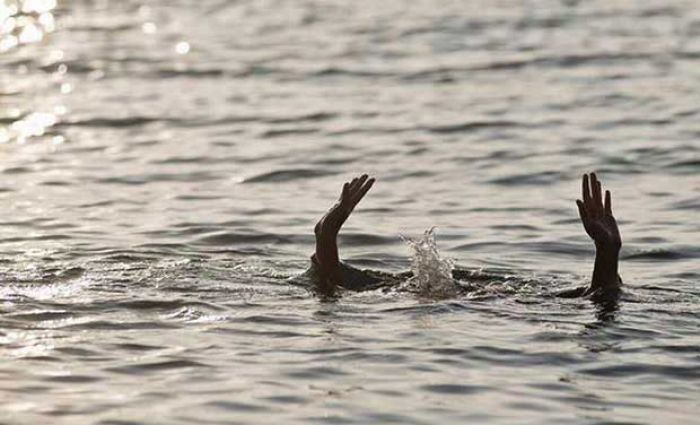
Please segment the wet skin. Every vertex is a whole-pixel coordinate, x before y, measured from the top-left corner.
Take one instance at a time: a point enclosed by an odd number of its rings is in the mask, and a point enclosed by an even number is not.
[[[593,274],[590,286],[584,295],[598,294],[618,291],[622,283],[618,273],[619,252],[622,244],[620,233],[615,219],[612,212],[612,201],[610,191],[606,190],[604,200],[603,200],[601,183],[593,172],[588,175],[584,175],[582,181],[582,199],[576,201],[582,223],[586,232],[594,241],[596,252]]]
[[[590,286],[562,292],[556,295],[564,297],[590,296],[595,300],[603,301],[617,298],[622,283],[618,273],[618,264],[621,239],[618,227],[612,212],[612,204],[611,193],[606,190],[603,198],[602,186],[594,172],[582,177],[582,199],[576,201],[584,229],[594,242],[596,251],[593,274]],[[318,272],[318,291],[324,296],[334,296],[337,286],[342,286],[342,270],[337,247],[337,237],[340,230],[354,209],[374,184],[375,180],[364,174],[344,184],[339,200],[328,211],[315,225],[316,247],[312,260]]]
[[[312,261],[318,266],[319,274],[319,291],[326,295],[333,295],[336,289],[341,283],[341,274],[337,243],[337,236],[341,228],[359,202],[366,194],[375,182],[374,178],[370,178],[366,173],[344,184],[341,194],[339,199],[317,223],[314,230],[316,238],[316,248],[315,253],[312,257]]]

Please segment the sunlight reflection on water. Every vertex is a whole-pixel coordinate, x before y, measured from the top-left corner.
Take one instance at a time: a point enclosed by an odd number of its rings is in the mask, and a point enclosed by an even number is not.
[[[658,415],[667,423],[693,423],[698,381],[698,166],[698,76],[700,16],[693,0],[489,1],[377,0],[266,0],[0,1],[0,378],[0,402],[22,424],[85,424],[212,423],[434,423],[553,424],[646,423]],[[314,242],[313,224],[336,198],[343,179],[359,172],[373,173],[378,181],[340,232],[341,258],[358,267],[400,274],[413,268],[419,280],[395,287],[345,294],[335,303],[322,302],[292,278],[307,269]],[[580,173],[596,169],[613,192],[624,241],[621,270],[626,289],[619,303],[601,309],[586,300],[554,298],[551,293],[588,283],[594,249],[578,221],[574,200],[580,192]],[[466,294],[441,299],[452,269]],[[406,246],[398,235],[415,235],[437,225],[440,251],[430,233]]]
[[[53,0],[25,0],[21,1],[4,0],[0,2],[0,53],[5,53],[16,48],[20,48],[24,45],[41,42],[47,33],[55,31],[55,20],[52,12],[57,7],[57,2]],[[6,125],[0,124],[0,143],[16,142],[22,144],[26,142],[31,138],[44,136],[49,128],[55,125],[58,121],[58,115],[64,112],[64,108],[57,107],[55,113],[43,111],[38,111],[22,113],[17,110],[5,111],[2,118],[9,119],[22,114],[21,118]],[[58,56],[62,57],[62,53],[54,51],[50,54],[55,60]],[[63,70],[59,70],[56,75],[59,76],[65,73],[65,64]],[[57,136],[53,138],[54,143],[63,139]]]
[[[21,1],[5,0],[0,1],[0,53],[17,47],[23,44],[33,43],[41,41],[46,33],[51,32],[55,30],[55,21],[52,12],[57,5],[55,0],[25,0]]]

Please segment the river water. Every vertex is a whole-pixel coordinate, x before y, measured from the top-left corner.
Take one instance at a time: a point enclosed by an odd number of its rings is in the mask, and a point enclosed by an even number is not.
[[[219,0],[0,0],[0,422],[10,424],[438,424],[692,424],[700,413],[700,220],[700,4],[692,0],[599,1]],[[434,225],[441,255],[470,273],[477,291],[465,296],[431,299],[396,289],[344,294],[337,302],[324,302],[288,279],[306,270],[313,247],[313,225],[337,197],[343,181],[362,171],[375,175],[378,182],[347,223],[341,236],[341,256],[356,266],[391,272],[408,271],[412,252],[400,236],[416,238]],[[579,222],[575,204],[581,174],[593,169],[611,191],[623,238],[620,270],[626,289],[617,306],[603,308],[583,299],[556,299],[552,292],[588,283],[594,251]]]

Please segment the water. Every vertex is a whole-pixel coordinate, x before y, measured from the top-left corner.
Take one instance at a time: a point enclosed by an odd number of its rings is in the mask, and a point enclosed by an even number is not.
[[[691,424],[700,412],[699,266],[700,150],[700,9],[695,1],[382,1],[104,1],[2,1],[0,5],[0,254],[0,422],[12,424],[169,424],[300,423]],[[341,256],[356,266],[394,272],[409,270],[412,253],[398,235],[415,237],[435,225],[440,255],[468,276],[469,294],[435,299],[400,290],[346,294],[336,303],[324,303],[287,279],[305,270],[313,247],[313,224],[337,197],[344,180],[360,172],[371,172],[379,180],[343,229]],[[623,239],[621,272],[626,291],[617,307],[599,307],[585,300],[551,298],[551,292],[587,283],[594,254],[575,213],[581,173],[596,169],[611,192]]]
[[[406,238],[405,240],[413,252],[411,264],[411,276],[406,283],[408,287],[414,289],[421,295],[432,299],[455,297],[461,294],[458,290],[461,279],[455,279],[454,264],[448,259],[442,258],[435,240],[434,227],[424,232],[422,239],[416,239]],[[472,279],[463,279],[468,282]]]

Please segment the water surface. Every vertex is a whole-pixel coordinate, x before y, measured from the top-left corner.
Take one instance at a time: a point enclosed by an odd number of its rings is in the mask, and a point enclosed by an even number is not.
[[[0,17],[0,422],[15,424],[171,424],[300,423],[691,424],[700,412],[699,222],[700,196],[700,10],[695,1],[382,1],[103,1],[1,0]],[[336,303],[324,303],[287,279],[306,270],[313,245],[313,224],[338,195],[342,182],[358,172],[371,172],[379,181],[346,224],[341,240],[343,257],[358,266],[399,273],[410,268],[410,251],[398,235],[415,236],[434,225],[442,255],[473,272],[481,291],[471,296],[435,300],[396,290],[348,294]],[[588,282],[594,251],[578,221],[575,205],[581,173],[595,169],[611,190],[624,241],[621,270],[626,290],[617,308],[605,310],[585,300],[559,300],[546,295]]]

